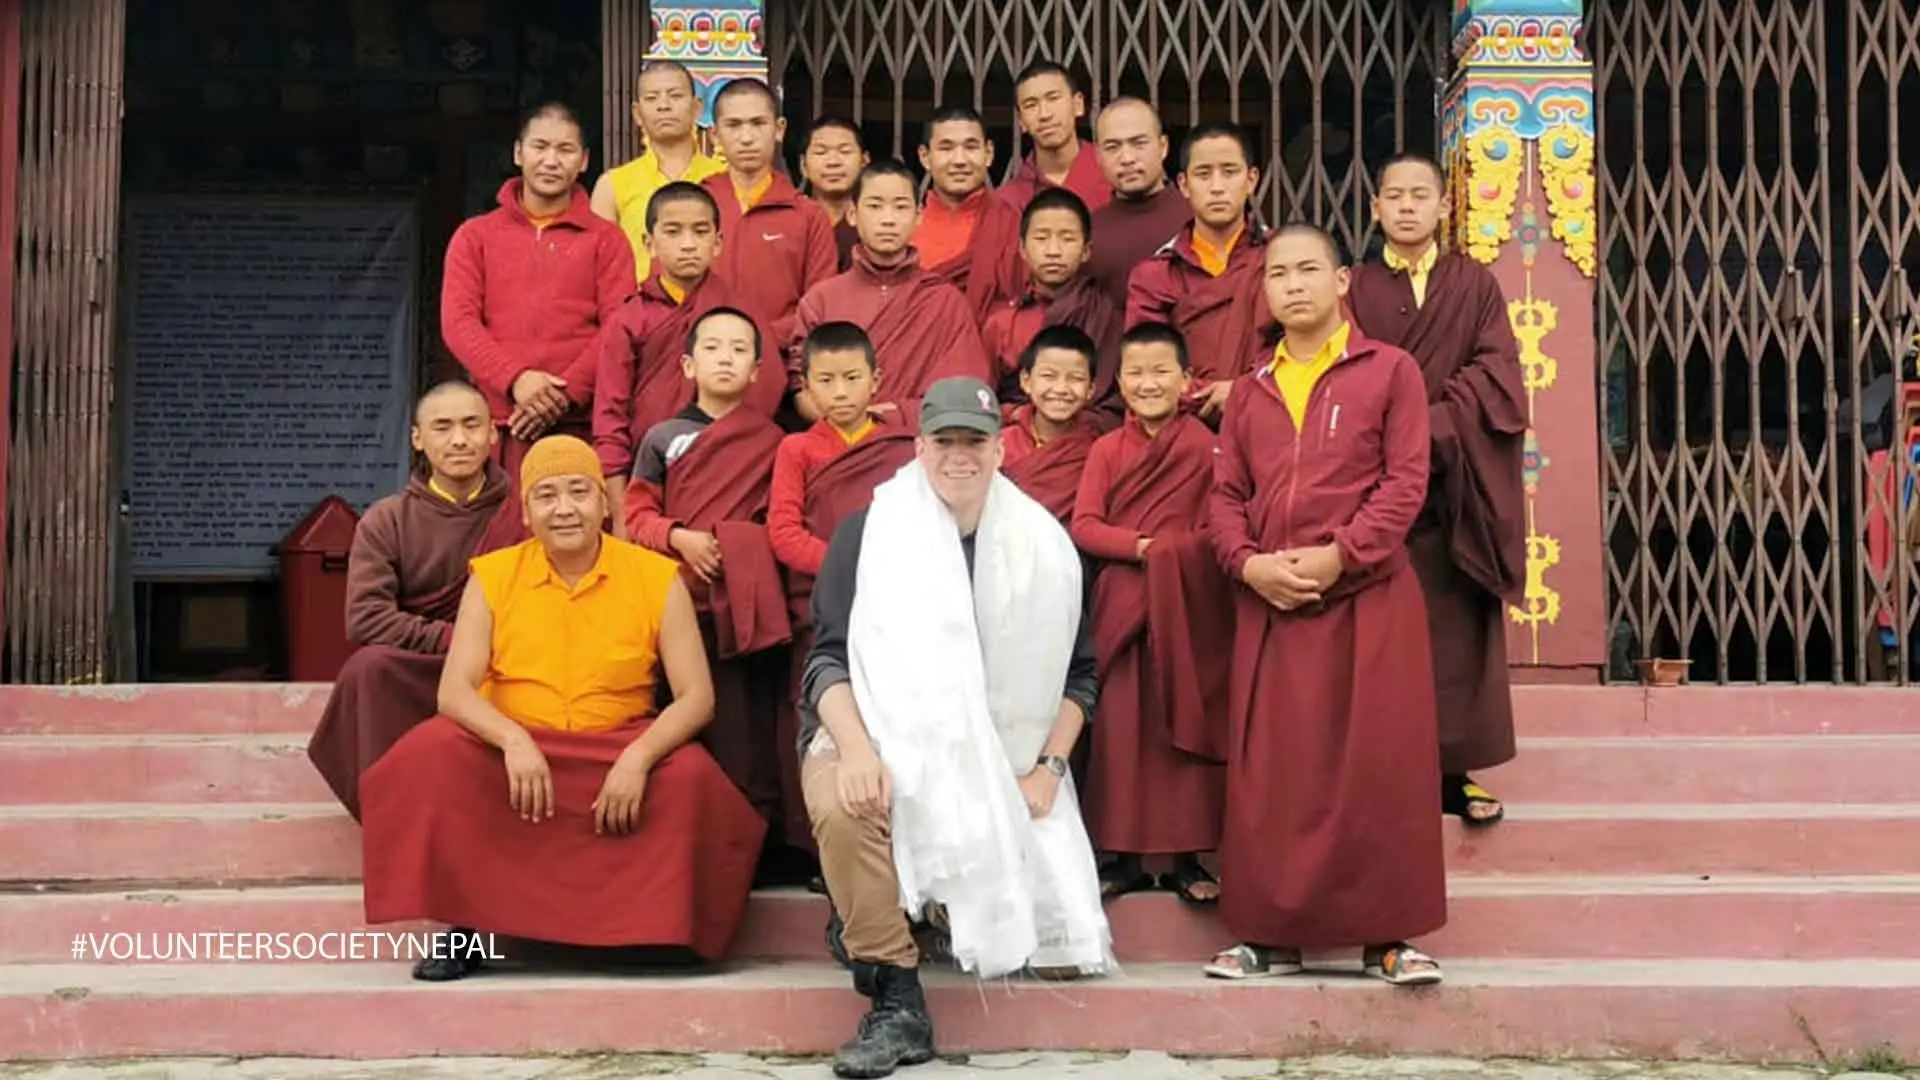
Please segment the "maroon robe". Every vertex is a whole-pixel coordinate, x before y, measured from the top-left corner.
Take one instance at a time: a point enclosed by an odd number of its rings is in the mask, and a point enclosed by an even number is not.
[[[1034,406],[1025,405],[1018,408],[1003,432],[1005,455],[1001,470],[1006,477],[1066,525],[1073,515],[1075,500],[1091,449],[1103,431],[1084,409],[1068,430],[1043,444],[1036,444],[1031,428]]]
[[[515,938],[582,946],[684,946],[709,962],[724,957],[743,918],[766,826],[698,742],[682,745],[650,769],[638,828],[627,836],[602,836],[594,832],[592,805],[618,755],[653,722],[645,718],[607,732],[528,731],[548,762],[558,814],[541,822],[528,822],[510,807],[501,754],[443,716],[417,727],[368,772],[363,788],[366,827],[363,833],[365,916],[370,924],[427,920]]]
[[[775,169],[768,188],[752,206],[742,210],[731,174],[725,171],[702,182],[720,209],[722,243],[710,274],[729,284],[732,294],[746,301],[747,309],[769,320],[760,329],[777,345],[791,337],[797,303],[810,288],[838,273],[838,251],[832,222],[819,204],[799,193],[789,178]]]
[[[1503,293],[1492,273],[1465,255],[1441,254],[1429,274],[1424,304],[1415,304],[1408,273],[1373,264],[1354,270],[1348,298],[1355,324],[1370,336],[1409,350],[1421,364],[1431,411],[1433,470],[1426,501],[1407,542],[1425,593],[1431,633],[1443,773],[1457,775],[1502,764],[1516,755],[1506,644],[1506,605],[1521,602],[1525,583],[1525,513],[1521,458],[1529,419],[1527,393]]]
[[[691,403],[696,390],[683,365],[688,336],[700,319],[716,308],[728,307],[747,312],[761,333],[759,361],[745,404],[768,418],[778,414],[788,385],[771,321],[751,307],[751,301],[711,273],[676,303],[655,273],[616,314],[603,332],[594,398],[593,442],[605,475],[619,478],[623,485],[631,472],[634,454],[651,427],[672,417]]]
[[[875,267],[863,249],[855,249],[853,268],[814,287],[799,303],[795,327],[788,345],[790,380],[796,387],[801,379],[801,345],[808,332],[826,322],[844,320],[863,327],[873,344],[880,374],[875,403],[896,404],[921,398],[933,383],[945,377],[964,376],[988,380],[991,368],[964,295],[919,266],[917,253],[910,248],[903,263],[889,267]]]
[[[413,478],[405,492],[376,502],[359,523],[349,558],[348,637],[358,646],[336,676],[328,701],[308,746],[309,758],[352,817],[360,817],[359,783],[362,775],[411,729],[437,712],[438,686],[452,629],[466,585],[468,559],[521,542],[526,534],[510,476],[491,464],[484,486],[471,501],[455,504],[433,492],[425,475]]]
[[[930,273],[961,291],[966,298],[976,324],[982,323],[993,308],[1020,293],[1024,272],[1019,253],[1019,227],[1022,210],[993,190],[984,190],[982,202],[973,224],[969,242],[960,253],[928,268]]]
[[[768,419],[744,405],[711,423],[668,468],[664,491],[636,478],[629,487],[627,514],[631,536],[667,532],[646,527],[663,518],[672,526],[715,534],[721,545],[723,576],[710,585],[683,565],[680,573],[696,604],[715,689],[715,716],[699,736],[721,767],[768,821],[776,820],[783,782],[773,744],[789,660],[783,647],[792,640],[782,577],[765,534],[764,518],[775,455],[784,433]]]
[[[1315,948],[1382,944],[1426,934],[1446,923],[1446,884],[1441,832],[1438,745],[1424,600],[1404,542],[1425,497],[1430,454],[1428,409],[1417,361],[1397,348],[1355,335],[1345,355],[1322,376],[1298,431],[1271,377],[1252,375],[1237,382],[1223,420],[1209,509],[1209,530],[1216,554],[1236,584],[1236,630],[1229,705],[1227,804],[1221,847],[1222,918],[1239,941],[1274,947]],[[1255,554],[1330,543],[1338,545],[1344,572],[1317,603],[1283,613],[1242,583],[1243,568]]]
[[[1233,644],[1233,595],[1204,535],[1216,440],[1201,421],[1183,414],[1150,439],[1134,419],[1096,444],[1076,505],[1072,531],[1077,545],[1100,559],[1089,612],[1102,690],[1093,724],[1087,796],[1088,828],[1099,850],[1143,854],[1180,854],[1213,850],[1218,845],[1223,808],[1227,679]],[[1134,556],[1139,537],[1153,539],[1144,564]]]
[[[1134,270],[1129,280],[1125,325],[1129,329],[1149,321],[1169,322],[1184,334],[1192,367],[1193,397],[1203,396],[1210,384],[1244,375],[1264,355],[1258,346],[1273,323],[1262,286],[1265,269],[1265,238],[1251,221],[1229,254],[1226,270],[1216,278],[1207,272],[1194,252],[1192,225],[1182,230],[1175,239]]]
[[[1130,272],[1176,238],[1192,221],[1191,203],[1176,185],[1168,184],[1156,194],[1140,200],[1117,195],[1108,204],[1092,214],[1092,249],[1084,272],[1108,293],[1117,308],[1124,310]]]

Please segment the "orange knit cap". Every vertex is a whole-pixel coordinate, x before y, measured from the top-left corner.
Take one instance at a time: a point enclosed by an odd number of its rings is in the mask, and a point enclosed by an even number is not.
[[[519,479],[521,498],[523,503],[537,484],[555,477],[580,475],[601,481],[601,467],[597,454],[585,441],[571,435],[551,435],[541,439],[529,449],[521,465]]]

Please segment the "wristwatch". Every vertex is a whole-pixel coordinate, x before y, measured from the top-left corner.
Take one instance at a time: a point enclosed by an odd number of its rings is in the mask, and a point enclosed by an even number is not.
[[[1047,769],[1058,777],[1065,777],[1069,769],[1068,760],[1064,757],[1056,755],[1043,755],[1038,760],[1037,764]]]

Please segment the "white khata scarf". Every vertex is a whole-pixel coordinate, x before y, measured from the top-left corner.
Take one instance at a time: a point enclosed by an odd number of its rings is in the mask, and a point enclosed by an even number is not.
[[[970,581],[957,524],[916,460],[877,489],[865,525],[849,631],[850,682],[868,731],[893,780],[892,843],[903,907],[916,918],[929,900],[946,905],[955,960],[984,979],[1034,967],[1100,973],[1113,968],[1110,929],[1101,904],[1096,866],[1070,775],[1062,780],[1050,814],[1032,820],[1015,781],[1034,766],[1057,715],[1081,615],[1082,583],[1080,558],[1064,530],[1044,508],[996,473],[976,535],[974,572]]]

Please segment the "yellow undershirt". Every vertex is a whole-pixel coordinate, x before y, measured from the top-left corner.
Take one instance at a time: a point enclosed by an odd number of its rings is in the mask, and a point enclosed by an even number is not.
[[[1345,321],[1308,361],[1302,362],[1291,356],[1284,338],[1277,347],[1269,371],[1292,418],[1297,433],[1303,428],[1308,405],[1314,388],[1327,371],[1345,354],[1350,335],[1350,324]]]
[[[457,497],[448,491],[439,484],[437,478],[429,477],[429,488],[435,494],[451,503],[471,502],[480,494],[485,484],[478,485],[463,498]]]
[[[849,446],[856,444],[873,431],[876,426],[875,422],[870,416],[861,426],[851,432],[835,427],[845,443]]]
[[[1384,263],[1390,270],[1407,271],[1416,306],[1423,306],[1430,273],[1436,264],[1439,250],[1437,243],[1431,243],[1418,259],[1409,262],[1389,247],[1384,254]]]
[[[736,183],[734,188],[738,204],[743,212],[750,210],[765,196],[770,189],[775,175],[770,170],[767,175],[750,189],[742,189]]]
[[[663,290],[676,305],[684,303],[686,291],[678,285],[663,275],[660,280]]]
[[[1224,245],[1217,249],[1196,228],[1192,240],[1193,250],[1203,269],[1212,277],[1219,277],[1226,269],[1231,255],[1245,231],[1244,221],[1228,238]]]

